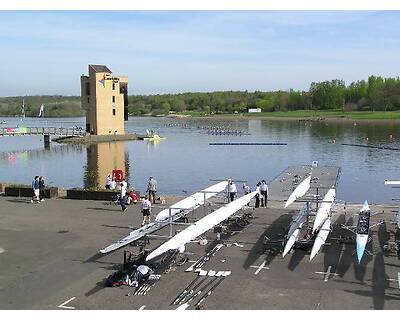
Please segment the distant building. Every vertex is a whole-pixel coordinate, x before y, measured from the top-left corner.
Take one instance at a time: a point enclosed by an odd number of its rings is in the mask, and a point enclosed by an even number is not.
[[[128,120],[128,78],[123,76],[116,76],[112,74],[111,70],[104,65],[89,65],[89,76],[81,75],[81,98],[82,106],[86,111],[86,132],[96,135],[124,134],[124,120]]]
[[[252,109],[248,109],[248,113],[253,113],[262,112],[261,108],[256,108]]]

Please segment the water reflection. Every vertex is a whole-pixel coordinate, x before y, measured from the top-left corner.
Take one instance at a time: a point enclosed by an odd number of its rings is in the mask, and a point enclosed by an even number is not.
[[[127,181],[129,180],[130,170],[129,159],[129,155],[125,150],[125,141],[116,141],[114,142],[98,143],[89,145],[86,150],[87,154],[87,163],[85,167],[84,178],[84,187],[89,189],[92,188],[105,188],[105,180],[107,176],[112,174],[113,170],[122,170]]]
[[[400,151],[361,148],[340,145],[341,143],[370,144],[394,147],[400,147],[400,127],[397,122],[323,121],[316,122],[291,120],[287,121],[274,121],[255,119],[248,120],[239,118],[234,120],[212,119],[179,119],[140,117],[130,119],[126,124],[126,131],[142,133],[150,129],[158,132],[167,139],[160,141],[138,141],[103,143],[91,146],[79,145],[60,145],[52,143],[49,151],[43,148],[43,137],[37,136],[13,137],[0,137],[0,181],[15,183],[30,183],[32,174],[43,175],[55,185],[62,187],[87,187],[104,186],[105,178],[114,169],[123,169],[128,175],[129,183],[139,190],[145,190],[148,177],[153,174],[159,182],[160,193],[182,195],[182,190],[192,193],[210,184],[210,179],[230,176],[248,180],[251,186],[261,179],[271,180],[287,167],[293,165],[311,164],[313,160],[318,160],[320,165],[340,166],[342,171],[338,189],[338,199],[359,202],[366,200],[377,203],[384,203],[398,197],[398,189],[391,189],[383,184],[384,179],[400,179]],[[287,142],[288,146],[254,147],[210,147],[209,142]],[[84,118],[48,119],[48,126],[64,127],[84,126]],[[205,135],[203,127],[216,126],[249,133],[251,135]],[[42,126],[40,119],[28,118],[26,126]],[[7,125],[12,126],[15,119],[8,118]],[[135,167],[135,176],[132,172],[133,163]]]

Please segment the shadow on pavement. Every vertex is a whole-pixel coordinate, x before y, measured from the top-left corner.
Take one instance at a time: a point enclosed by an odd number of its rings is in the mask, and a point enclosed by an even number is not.
[[[22,199],[19,198],[15,199],[7,199],[8,202],[17,203],[25,203],[30,204],[31,202],[31,200],[29,199]],[[32,204],[40,204],[36,202],[35,202]]]
[[[292,220],[292,215],[288,214],[283,214],[271,224],[269,226],[260,236],[256,242],[250,250],[246,259],[243,265],[244,269],[248,269],[260,256],[260,255],[264,253],[264,240],[265,236],[273,240],[277,239],[277,237],[281,237],[281,238],[285,235],[288,228]],[[270,264],[278,254],[278,252],[274,253],[270,253],[266,258],[266,265]]]
[[[340,258],[344,245],[343,241],[338,243],[332,240],[343,234],[343,229],[340,225],[345,223],[345,215],[343,214],[338,217],[338,219],[334,222],[330,238],[332,239],[330,245],[325,245],[323,249],[324,255],[324,272],[326,272],[331,265],[331,272],[336,273],[339,263]],[[329,242],[329,237],[328,240]]]
[[[306,250],[297,249],[297,250],[292,251],[291,257],[288,265],[288,269],[292,271],[298,266],[303,259],[308,253]]]
[[[91,207],[87,207],[89,208],[85,208],[90,210],[105,211],[113,211],[122,212],[122,210],[120,209],[115,209],[105,208]]]
[[[127,229],[132,229],[131,227],[127,226],[110,225],[106,224],[102,224],[101,226],[112,228],[116,228]],[[137,228],[139,228],[138,226]]]
[[[356,245],[354,241],[354,243],[345,244],[344,249],[341,255],[337,265],[336,272],[342,279],[345,274],[346,274],[349,269],[351,265],[351,264],[355,262],[355,251]],[[343,229],[342,234],[342,235],[346,237],[349,236],[355,236],[353,235],[355,234],[350,231]],[[350,217],[346,224],[348,226],[352,226],[354,222],[354,221],[353,217]]]
[[[387,256],[389,255],[387,251],[385,250],[384,250],[384,246],[390,239],[390,233],[387,231],[386,222],[380,225],[379,224],[378,233],[378,238],[380,249],[383,253],[384,252],[384,255]]]

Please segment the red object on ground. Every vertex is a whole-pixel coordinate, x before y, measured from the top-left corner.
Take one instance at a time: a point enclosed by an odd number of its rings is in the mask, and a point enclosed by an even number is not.
[[[132,191],[129,193],[129,197],[131,197],[132,201],[132,203],[137,203],[139,199],[138,195]]]
[[[123,171],[119,169],[115,169],[114,171],[113,169],[112,175],[115,179],[116,182],[121,182],[123,179],[124,178]]]

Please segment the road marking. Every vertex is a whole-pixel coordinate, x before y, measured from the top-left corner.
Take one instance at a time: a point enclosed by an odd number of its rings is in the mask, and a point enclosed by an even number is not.
[[[329,278],[329,276],[331,272],[331,267],[333,266],[329,265],[326,273],[324,278],[324,282],[327,282]]]
[[[199,260],[193,261],[195,260],[188,260],[189,263],[194,263],[198,261]]]
[[[331,273],[331,270],[332,266],[330,266],[332,265],[328,266],[328,268],[326,272],[320,272],[318,271],[314,273],[319,274],[325,275],[324,276],[324,282],[328,282],[330,276],[335,276],[339,275],[335,273]]]
[[[253,273],[256,275],[263,269],[269,270],[269,269],[268,265],[267,267],[265,267],[266,261],[262,261],[264,262],[259,266],[249,266],[253,268],[257,268],[257,270]]]
[[[67,306],[65,305],[67,304],[73,300],[77,298],[76,297],[72,297],[72,298],[59,305],[58,308],[71,309],[75,309],[75,307]]]
[[[0,248],[0,254],[5,252],[6,250],[2,248]]]
[[[137,310],[144,310],[146,306],[147,305],[143,305]]]

